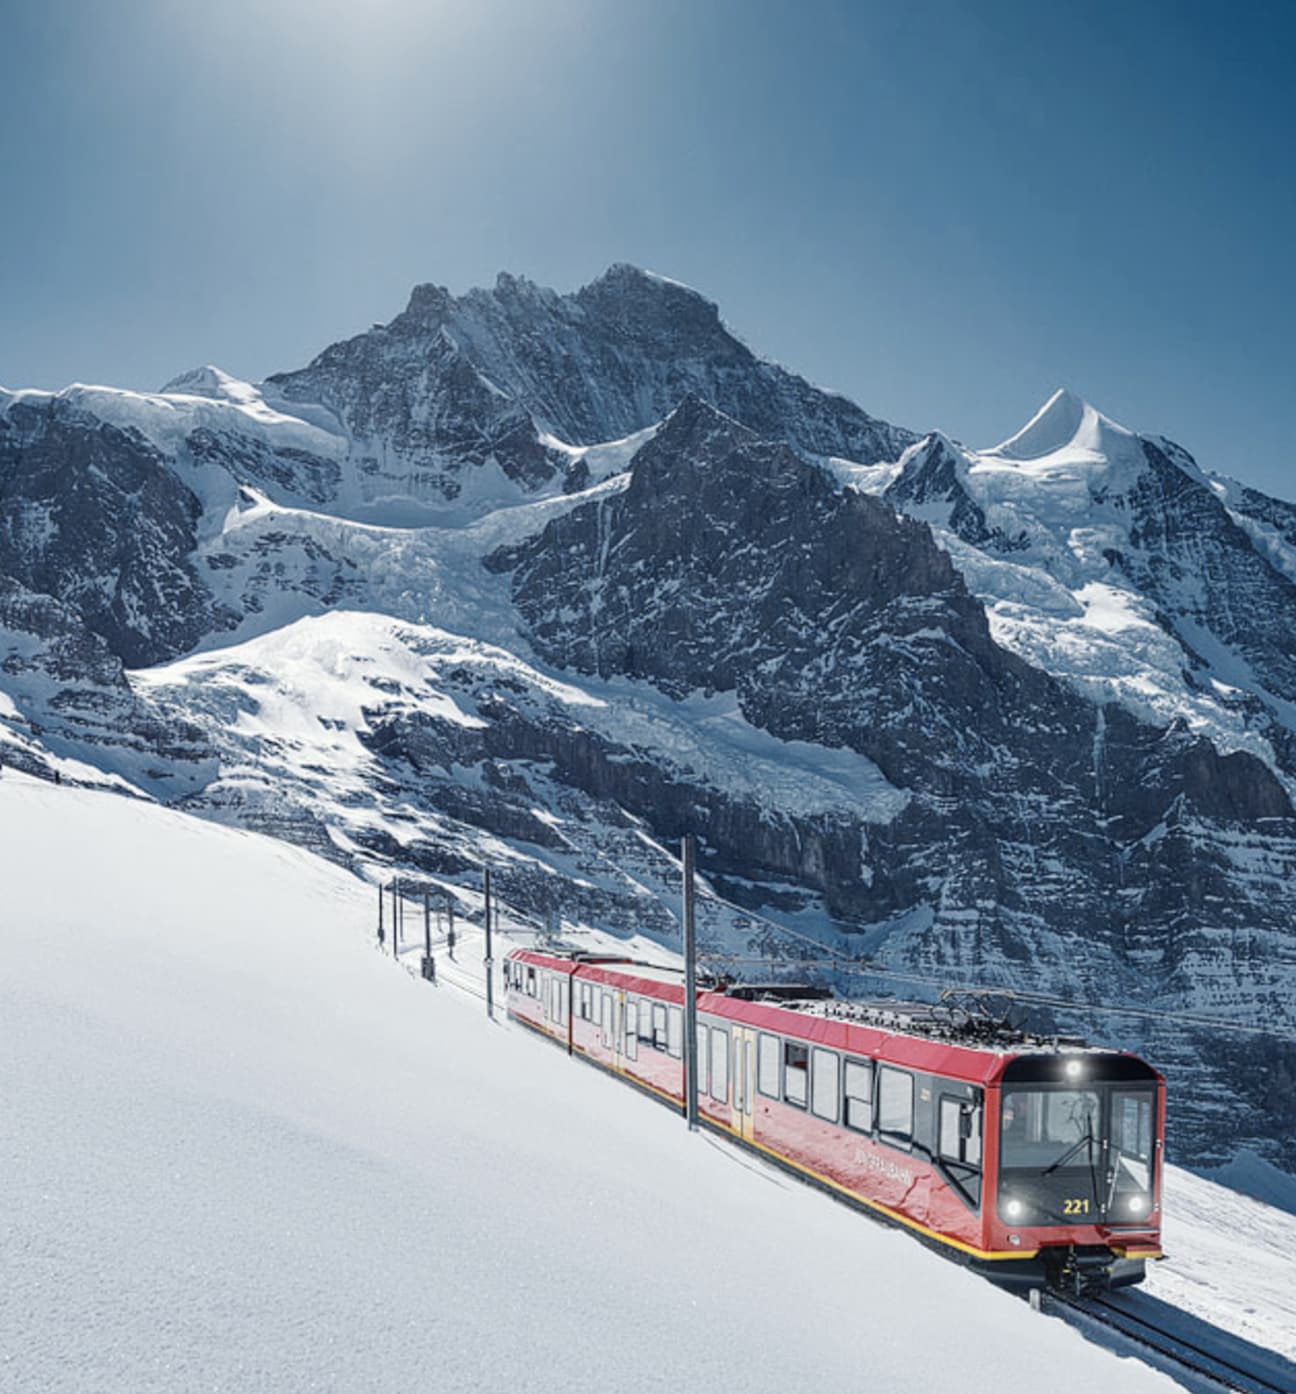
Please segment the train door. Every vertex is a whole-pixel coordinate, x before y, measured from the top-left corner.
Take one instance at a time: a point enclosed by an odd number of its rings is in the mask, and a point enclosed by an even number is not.
[[[733,1098],[731,1126],[736,1134],[746,1141],[753,1141],[753,1114],[755,1083],[756,1038],[753,1030],[735,1025],[732,1031],[732,1048]]]

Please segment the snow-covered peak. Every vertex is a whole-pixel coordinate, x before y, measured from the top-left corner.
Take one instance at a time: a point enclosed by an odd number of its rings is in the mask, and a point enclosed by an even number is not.
[[[1067,389],[1058,390],[1020,431],[993,448],[967,453],[973,463],[970,484],[972,494],[983,508],[1008,502],[1050,526],[1063,522],[1068,529],[1075,525],[1077,515],[1091,508],[1096,499],[1115,493],[1127,493],[1148,467],[1142,439]]]
[[[245,405],[258,404],[261,400],[261,395],[257,388],[250,383],[234,377],[213,364],[207,364],[177,375],[166,383],[159,391],[159,395],[198,396],[218,400],[223,400]]]
[[[1122,453],[1137,440],[1134,433],[1105,416],[1069,389],[1059,388],[1023,428],[999,445],[980,453],[1023,462],[1040,461],[1063,454],[1111,457],[1113,445]]]

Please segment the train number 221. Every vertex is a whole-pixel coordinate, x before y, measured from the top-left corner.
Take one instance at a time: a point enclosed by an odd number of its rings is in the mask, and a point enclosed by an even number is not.
[[[1063,1200],[1063,1214],[1070,1216],[1075,1215],[1088,1214],[1090,1209],[1090,1200],[1086,1198],[1069,1198]]]

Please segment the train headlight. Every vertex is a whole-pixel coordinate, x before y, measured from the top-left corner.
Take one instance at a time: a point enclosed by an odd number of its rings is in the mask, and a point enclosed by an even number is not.
[[[1005,1202],[1004,1207],[1004,1214],[1011,1219],[1019,1219],[1025,1213],[1025,1207],[1023,1202],[1019,1199],[1012,1197],[1008,1197]]]
[[[1074,1080],[1080,1078],[1083,1072],[1083,1064],[1081,1060],[1077,1059],[1070,1059],[1065,1064],[1064,1069],[1066,1076],[1070,1079]]]
[[[1127,1207],[1130,1213],[1136,1215],[1142,1215],[1148,1210],[1148,1197],[1141,1194],[1136,1194],[1128,1198]]]

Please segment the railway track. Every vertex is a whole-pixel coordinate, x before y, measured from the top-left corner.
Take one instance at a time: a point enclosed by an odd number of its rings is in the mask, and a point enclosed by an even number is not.
[[[1241,1394],[1291,1394],[1296,1387],[1296,1367],[1280,1356],[1217,1332],[1210,1336],[1210,1347],[1183,1314],[1142,1294],[1111,1294],[1094,1297],[1074,1297],[1056,1293],[1044,1294],[1043,1309],[1057,1311],[1079,1328],[1091,1323],[1117,1334],[1132,1346],[1155,1357],[1151,1363],[1202,1394],[1224,1389]],[[1197,1321],[1204,1332],[1211,1333],[1213,1329]]]
[[[1296,1366],[1276,1353],[1265,1351],[1218,1331],[1142,1293],[1119,1293],[1083,1298],[1048,1291],[1041,1305],[1079,1328],[1096,1326],[1114,1334],[1145,1360],[1184,1383],[1195,1394],[1215,1394],[1224,1389],[1239,1394],[1296,1394]],[[484,1001],[486,995],[482,978],[468,965],[473,959],[449,960],[445,940],[433,938],[439,982]],[[461,951],[467,948],[466,940],[473,937],[471,928],[456,942]],[[412,973],[414,964],[398,959]],[[507,1004],[497,999],[497,1007],[504,1012]],[[410,947],[421,952],[421,944]]]

